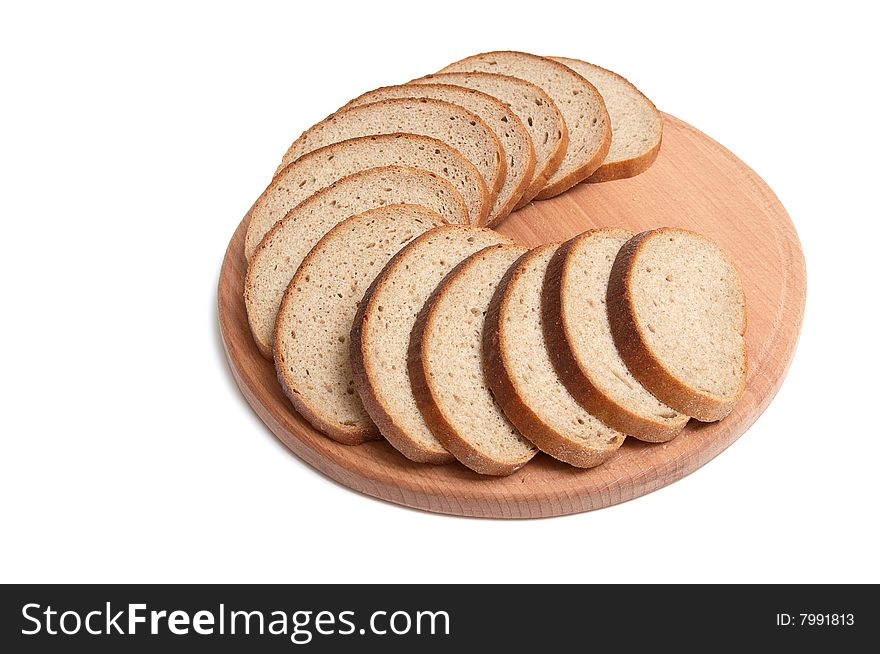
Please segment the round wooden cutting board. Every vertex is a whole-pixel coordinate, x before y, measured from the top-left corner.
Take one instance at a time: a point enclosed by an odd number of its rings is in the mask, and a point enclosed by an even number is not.
[[[745,395],[725,420],[707,424],[691,421],[680,436],[665,444],[645,444],[629,437],[611,462],[590,470],[576,469],[542,454],[511,476],[503,478],[483,477],[458,464],[435,466],[412,463],[382,440],[355,447],[343,446],[321,435],[293,410],[277,382],[273,365],[261,357],[250,336],[242,295],[246,268],[243,251],[247,217],[241,222],[228,247],[219,281],[219,315],[222,337],[233,374],[247,401],[276,436],[301,459],[336,481],[359,492],[410,507],[455,515],[502,518],[526,518],[555,516],[598,509],[644,495],[684,477],[712,459],[730,445],[757,419],[779,389],[796,347],[805,301],[805,264],[796,232],[783,206],[766,184],[733,154],[691,126],[666,115],[662,150],[651,169],[632,179],[596,184],[582,184],[551,200],[533,203],[506,219],[497,229],[525,246],[564,240],[593,227],[616,226],[635,232],[662,226],[677,226],[705,233],[734,257],[742,276],[748,306],[747,349],[749,366]]]

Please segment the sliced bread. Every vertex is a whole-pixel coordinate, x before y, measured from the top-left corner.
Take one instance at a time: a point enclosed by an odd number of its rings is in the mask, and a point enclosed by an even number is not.
[[[375,277],[394,254],[419,235],[444,223],[441,217],[431,210],[415,205],[389,205],[346,218],[323,236],[302,262],[286,291],[276,322],[274,344],[276,370],[283,389],[297,410],[319,430],[336,441],[352,445],[379,437],[378,429],[369,417],[354,390],[349,354],[349,337],[353,320],[364,293]]]
[[[551,97],[562,113],[569,133],[569,143],[563,160],[542,191],[537,195],[537,199],[545,199],[559,194],[586,179],[600,166],[610,147],[611,137],[610,121],[603,100],[596,88],[580,75],[566,66],[550,59],[522,52],[496,51],[473,56],[447,66],[439,72],[484,72],[506,74],[523,79],[539,86]]]
[[[482,177],[473,165],[455,149],[436,139],[413,134],[397,133],[354,138],[321,148],[301,157],[279,172],[251,209],[245,243],[245,255],[249,261],[263,237],[287,212],[318,191],[349,175],[369,168],[393,165],[421,168],[446,179],[453,184],[462,196],[467,206],[471,224],[476,224],[484,219],[488,212],[487,193]]]
[[[305,154],[327,145],[356,137],[403,132],[428,136],[443,141],[460,152],[478,169],[486,184],[489,204],[493,205],[506,177],[506,162],[501,144],[493,131],[479,116],[457,105],[440,100],[424,98],[420,99],[392,99],[340,110],[306,131],[291,145],[282,162],[283,167]]]
[[[452,185],[444,179],[420,169],[393,166],[366,170],[343,179],[312,196],[292,210],[267,233],[250,262],[245,282],[244,297],[250,327],[260,352],[268,358],[272,358],[272,337],[276,317],[284,292],[304,258],[323,235],[345,218],[384,205],[407,203],[424,206],[441,215],[448,222],[467,222],[467,210],[461,197]]]
[[[588,182],[599,182],[632,177],[646,170],[654,161],[659,153],[662,139],[662,116],[652,102],[625,78],[613,72],[581,60],[559,57],[551,57],[575,71],[591,82],[601,94],[610,118],[612,134],[611,146],[601,165],[589,178]]]
[[[531,182],[536,160],[534,147],[530,136],[525,126],[515,113],[499,100],[482,92],[448,84],[425,84],[421,85],[403,85],[383,87],[366,93],[351,101],[346,107],[358,106],[388,99],[411,98],[428,98],[442,100],[461,106],[481,117],[493,131],[501,144],[507,166],[505,180],[491,209],[486,225],[497,222],[508,215],[520,201]]]
[[[607,461],[622,444],[625,436],[604,424],[584,409],[572,396],[561,382],[548,353],[542,325],[541,296],[543,283],[548,264],[558,248],[555,243],[536,248],[523,257],[509,270],[500,284],[489,307],[483,332],[483,357],[487,380],[497,401],[515,427],[541,450],[562,461],[581,468],[593,467]]]
[[[417,238],[394,257],[372,284],[359,308],[351,333],[351,359],[356,389],[368,413],[388,441],[408,458],[416,462],[446,463],[455,460],[430,430],[420,412],[413,394],[407,363],[407,356],[411,333],[419,312],[442,279],[460,262],[475,252],[494,244],[509,242],[506,238],[491,230],[473,227],[451,225],[435,229]]]
[[[508,419],[494,398],[483,369],[481,353],[485,316],[496,287],[507,271],[527,250],[519,246],[502,244],[488,247],[467,258],[444,279],[421,311],[411,335],[408,364],[413,393],[426,423],[442,445],[464,465],[481,474],[502,476],[511,474],[529,461],[537,451],[534,445],[523,437]]]
[[[661,400],[678,411],[702,421],[718,420],[728,415],[744,391],[747,366],[745,344],[746,313],[744,293],[736,267],[730,258],[706,237],[682,229],[662,228],[640,234],[628,241],[618,253],[611,272],[607,295],[611,331],[621,356],[636,379]]]
[[[618,251],[632,235],[623,229],[606,228],[589,231],[568,241],[559,247],[549,263],[545,278],[542,299],[543,323],[548,349],[558,375],[572,396],[589,412],[611,428],[644,441],[661,442],[669,440],[678,434],[687,422],[687,417],[664,404],[641,385],[631,373],[617,351],[609,325],[606,296],[610,272]]]
[[[549,96],[539,86],[518,78],[499,74],[472,72],[468,73],[443,73],[431,75],[410,82],[410,84],[452,84],[481,91],[494,97],[506,104],[521,120],[530,134],[536,155],[536,163],[532,180],[516,208],[520,208],[536,197],[562,162],[568,145],[568,131],[560,110]]]

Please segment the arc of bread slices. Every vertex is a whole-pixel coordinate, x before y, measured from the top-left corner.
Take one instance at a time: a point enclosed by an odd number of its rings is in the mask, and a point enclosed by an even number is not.
[[[348,340],[353,320],[364,293],[377,274],[394,254],[417,236],[445,223],[439,214],[418,205],[391,205],[370,210],[343,220],[322,237],[305,258],[287,288],[276,321],[274,343],[275,362],[278,378],[285,392],[298,411],[327,436],[344,444],[354,445],[379,437],[378,430],[369,417],[354,390],[349,354]]]
[[[735,264],[717,245],[704,236],[678,228],[662,228],[641,233],[628,241],[617,254],[610,276],[607,296],[611,332],[618,350],[632,374],[656,396],[678,411],[702,421],[716,421],[728,415],[744,392],[747,372],[747,357],[744,337],[747,321],[744,291]]]
[[[581,406],[568,391],[555,370],[544,337],[541,306],[541,294],[547,267],[560,244],[548,244],[534,249],[521,257],[508,271],[498,286],[488,310],[483,335],[483,357],[487,380],[499,405],[519,432],[544,452],[562,461],[581,468],[590,468],[603,463],[612,457],[626,439],[623,434],[605,425]]]
[[[511,242],[507,238],[490,229],[456,225],[449,225],[432,230],[417,238],[392,258],[367,291],[353,324],[351,335],[351,358],[355,387],[368,413],[388,441],[405,456],[413,461],[439,464],[454,461],[454,457],[446,450],[427,425],[417,406],[407,365],[410,336],[419,312],[446,274],[466,257],[490,245]]]
[[[662,116],[653,103],[628,80],[614,72],[584,61],[561,57],[550,57],[555,60],[566,65],[590,81],[598,90],[602,96],[611,121],[612,137],[609,151],[599,168],[588,178],[588,182],[601,182],[631,177],[647,170],[656,159],[661,147],[663,127]]]
[[[445,143],[436,139],[415,134],[395,133],[354,138],[328,145],[304,155],[280,171],[257,200],[250,212],[245,242],[245,257],[249,261],[267,232],[291,210],[317,192],[350,175],[371,168],[393,165],[420,168],[444,178],[454,185],[463,198],[468,209],[469,223],[475,224],[483,220],[489,209],[485,184],[478,170],[459,152]]]
[[[392,166],[366,170],[342,179],[311,197],[292,210],[267,233],[248,266],[244,290],[244,299],[249,324],[256,343],[263,356],[271,359],[275,319],[285,291],[303,259],[324,234],[347,217],[379,206],[402,203],[417,204],[433,210],[449,222],[461,223],[467,221],[467,210],[461,197],[452,185],[444,179],[420,169]]]
[[[365,93],[349,102],[345,107],[353,107],[389,99],[410,98],[423,98],[436,99],[456,104],[479,116],[492,129],[501,145],[506,163],[506,176],[484,225],[497,223],[509,214],[519,202],[531,181],[536,159],[534,147],[528,132],[519,117],[503,103],[491,96],[479,91],[448,84],[425,84],[421,85],[401,85],[384,87]]]
[[[675,437],[683,428],[689,418],[660,401],[636,380],[618,353],[609,325],[606,297],[610,272],[618,251],[632,235],[623,229],[606,228],[588,231],[562,244],[550,261],[545,278],[542,298],[543,324],[548,350],[558,375],[572,396],[593,415],[613,429],[649,442],[663,442]]]
[[[597,89],[588,81],[570,68],[556,61],[528,53],[508,51],[495,51],[472,56],[449,65],[438,72],[484,72],[505,74],[523,79],[539,86],[551,97],[561,111],[569,133],[569,142],[563,161],[541,192],[537,195],[537,199],[547,199],[563,192],[588,178],[601,164],[610,148],[611,138],[610,120],[602,98]]]

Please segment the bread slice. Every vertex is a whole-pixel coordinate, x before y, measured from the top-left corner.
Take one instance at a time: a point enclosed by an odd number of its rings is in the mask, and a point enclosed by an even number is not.
[[[746,324],[745,296],[737,270],[731,259],[711,241],[698,234],[677,228],[662,228],[639,234],[626,243],[617,255],[611,273],[607,296],[611,331],[621,356],[634,376],[657,397],[676,410],[702,421],[718,420],[728,415],[744,392],[747,365],[744,335]]]
[[[689,419],[661,402],[643,387],[630,372],[618,353],[609,327],[606,294],[611,267],[620,248],[632,235],[624,230],[608,228],[589,231],[564,243],[550,260],[544,282],[542,304],[545,339],[556,371],[570,393],[582,406],[608,426],[625,434],[650,442],[668,441],[680,432]]]
[[[543,89],[554,101],[563,115],[569,134],[569,143],[563,160],[542,191],[537,195],[537,199],[545,199],[559,194],[586,179],[598,168],[607,154],[611,141],[610,121],[602,97],[592,84],[568,67],[553,60],[522,52],[496,51],[473,56],[447,66],[439,72],[484,72],[506,74],[529,81]]]
[[[495,98],[479,91],[448,84],[426,84],[422,85],[403,85],[383,87],[366,93],[351,101],[346,107],[358,106],[388,99],[409,98],[428,98],[442,100],[461,106],[481,117],[493,131],[501,144],[507,167],[505,180],[491,209],[486,225],[498,222],[509,214],[519,202],[531,182],[536,160],[534,147],[530,136],[521,120],[504,104]]]
[[[591,82],[601,94],[610,118],[612,134],[611,146],[600,167],[588,178],[588,182],[599,182],[632,177],[646,170],[654,161],[659,153],[662,139],[662,116],[652,102],[625,78],[611,71],[581,60],[559,57],[551,57],[575,71]]]
[[[548,244],[532,250],[511,267],[499,285],[489,307],[483,332],[483,358],[487,380],[497,401],[515,427],[541,450],[562,461],[581,468],[591,468],[608,460],[624,442],[625,436],[605,425],[579,405],[562,383],[552,363],[544,338],[541,307],[541,293],[548,264],[558,248],[558,244]]]
[[[425,421],[440,443],[462,463],[480,474],[501,476],[510,474],[525,465],[537,452],[535,446],[521,435],[508,419],[494,398],[483,370],[481,351],[485,316],[496,287],[506,272],[527,250],[519,246],[502,244],[488,247],[467,258],[446,277],[423,308],[411,334],[408,365],[414,397]]]
[[[463,154],[479,171],[485,182],[490,206],[494,203],[506,177],[506,162],[501,144],[490,127],[477,115],[457,105],[440,100],[424,99],[393,99],[340,110],[303,133],[290,147],[282,162],[283,167],[305,154],[327,145],[356,137],[403,132],[428,136],[443,141]]]
[[[353,320],[364,293],[375,277],[394,254],[417,236],[444,223],[442,218],[431,210],[415,205],[389,205],[347,218],[324,235],[303,261],[285,293],[276,322],[274,344],[276,370],[283,389],[297,410],[324,434],[344,444],[354,445],[379,437],[378,429],[369,417],[354,390],[349,354],[349,337]]]
[[[469,73],[439,73],[414,80],[409,84],[452,84],[481,91],[495,97],[511,109],[521,120],[530,134],[536,155],[536,163],[531,182],[516,208],[520,208],[535,198],[561,163],[568,146],[568,130],[559,109],[553,101],[539,86],[518,78],[499,74],[473,72]]]
[[[473,253],[493,244],[509,243],[508,239],[491,230],[467,226],[451,225],[432,230],[419,237],[394,256],[368,290],[355,318],[351,335],[351,359],[356,389],[368,413],[389,442],[411,460],[419,462],[446,463],[454,460],[427,426],[416,404],[407,367],[407,356],[411,333],[418,313],[437,286],[450,270]]]
[[[321,237],[342,220],[352,215],[385,205],[405,203],[422,205],[436,212],[449,222],[461,223],[467,221],[467,210],[461,197],[452,185],[444,179],[420,169],[393,166],[366,170],[343,179],[316,194],[292,210],[267,233],[249,264],[245,282],[244,297],[250,327],[260,352],[268,358],[272,358],[272,338],[277,312],[286,288],[304,258]]]
[[[444,178],[455,186],[463,198],[468,209],[470,224],[478,224],[488,215],[487,190],[478,170],[459,152],[441,141],[420,135],[397,133],[354,138],[321,148],[301,157],[281,170],[256,202],[250,213],[245,243],[245,256],[250,261],[259,243],[272,226],[292,209],[318,191],[349,175],[369,168],[393,165],[421,168]]]

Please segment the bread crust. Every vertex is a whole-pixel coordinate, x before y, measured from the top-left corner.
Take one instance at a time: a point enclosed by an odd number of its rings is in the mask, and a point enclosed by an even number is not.
[[[391,89],[413,89],[411,99],[418,100],[423,98],[416,89],[453,90],[450,92],[464,92],[479,98],[483,101],[492,105],[505,114],[508,121],[527,145],[522,179],[514,187],[505,201],[496,211],[490,208],[488,217],[477,225],[482,226],[490,226],[499,222],[513,211],[530,185],[534,172],[536,157],[532,140],[525,126],[516,114],[496,98],[481,91],[446,83],[434,83],[430,84],[386,86],[364,93],[347,103],[343,109],[375,103],[371,101],[364,102],[365,99]],[[504,157],[505,174],[498,189],[498,195],[503,188],[509,169],[506,156]],[[443,100],[439,98],[431,98],[454,104],[451,100]],[[505,153],[504,145],[499,137],[498,141]],[[472,113],[471,109],[462,106],[463,109]]]
[[[506,249],[521,250],[520,246],[509,244],[499,244],[484,248],[459,263],[440,283],[420,311],[410,337],[407,361],[413,393],[422,416],[436,437],[456,459],[479,474],[497,476],[510,475],[531,460],[536,452],[521,461],[503,461],[496,459],[477,449],[466,440],[448,419],[436,399],[436,388],[432,377],[429,373],[424,346],[424,334],[434,323],[437,313],[434,309],[438,300],[444,296],[452,282],[476,263],[480,254],[489,250]]]
[[[285,393],[298,412],[320,431],[335,441],[348,445],[358,445],[366,441],[382,439],[378,428],[375,424],[363,427],[351,427],[334,422],[320,413],[320,406],[308,401],[295,391],[287,372],[282,364],[278,346],[281,328],[281,320],[276,320],[273,337],[276,374]],[[377,212],[384,212],[390,208],[397,207],[423,212],[426,216],[442,224],[446,224],[445,220],[434,211],[420,205],[406,204],[396,204],[375,208],[350,217],[340,222],[323,236],[304,259],[287,288],[279,310],[279,316],[284,313],[288,302],[292,295],[291,291],[308,271],[307,268],[317,255],[323,244],[332,239],[339,230],[345,229],[344,225],[354,218],[360,220]]]
[[[690,386],[676,377],[652,350],[637,323],[630,285],[636,260],[640,252],[652,238],[669,233],[685,233],[711,243],[708,239],[701,235],[687,230],[666,227],[640,233],[629,240],[620,250],[613,265],[607,293],[607,303],[611,330],[617,349],[633,376],[658,399],[680,412],[704,422],[720,420],[729,414],[744,392],[747,366],[747,354],[743,340],[743,369],[738,387],[733,396],[726,398],[715,396]],[[744,314],[746,309],[741,283],[737,272],[737,277]],[[719,248],[718,250],[736,271],[735,263]],[[740,335],[744,335],[748,319],[744,319]]]
[[[684,427],[687,421],[687,415],[678,420],[666,423],[649,419],[634,412],[609,396],[593,383],[583,364],[579,361],[573,350],[573,337],[562,316],[563,306],[562,290],[568,273],[569,253],[582,240],[603,231],[625,231],[607,228],[590,230],[569,240],[561,245],[551,260],[546,274],[542,296],[542,313],[544,333],[550,356],[559,377],[569,392],[588,412],[613,429],[647,442],[665,442],[675,437]]]
[[[498,174],[490,188],[489,180],[483,179],[487,190],[486,217],[491,209],[503,184],[506,173],[506,161],[503,155],[503,149],[499,140],[492,129],[478,116],[457,105],[440,100],[426,99],[422,99],[418,101],[428,103],[439,103],[455,107],[469,115],[469,120],[478,122],[490,136],[494,143],[496,158],[498,165]],[[405,103],[407,99],[397,99],[395,100],[387,100],[349,108],[343,107],[303,132],[290,146],[282,159],[282,163],[276,171],[275,176],[287,165],[293,162],[297,159],[288,160],[292,153],[308,134],[317,128],[324,126],[335,117],[343,113],[354,110],[360,110],[365,107],[373,107],[379,105],[386,107],[394,103]]]
[[[637,157],[601,165],[586,181],[586,183],[598,183],[630,178],[640,174],[648,169],[658,157],[662,143],[662,134],[659,140],[648,150]]]
[[[381,397],[371,380],[376,377],[364,338],[364,328],[371,316],[376,313],[376,294],[387,285],[389,277],[397,271],[404,256],[404,251],[430,237],[431,231],[415,239],[394,256],[371,284],[364,296],[354,320],[350,338],[350,354],[355,388],[366,410],[385,438],[406,457],[415,462],[441,465],[455,461],[455,457],[448,451],[429,450],[413,440],[395,420],[394,416],[386,409]],[[443,229],[473,229],[473,227],[450,225]]]
[[[652,101],[626,78],[615,72],[591,63],[589,65],[602,70],[633,90],[650,106],[658,118],[660,129],[656,141],[640,155],[615,162],[603,162],[590,177],[584,180],[589,183],[595,183],[623,179],[635,176],[648,169],[656,159],[661,149],[663,128],[662,116]],[[564,57],[551,57],[564,65],[566,60],[577,61],[573,59]]]
[[[548,244],[534,249],[524,254],[505,274],[492,299],[485,320],[482,348],[485,375],[495,397],[507,417],[522,434],[542,451],[559,460],[579,468],[590,468],[601,464],[611,458],[626,438],[622,434],[615,447],[599,450],[584,443],[568,438],[550,425],[524,401],[520,386],[511,374],[509,341],[505,323],[501,319],[511,300],[511,286],[535,257],[541,256],[548,248],[557,248],[559,244]]]
[[[540,200],[547,199],[556,196],[588,178],[601,164],[608,152],[611,141],[611,135],[610,118],[605,107],[603,98],[596,88],[585,78],[567,66],[557,61],[529,53],[513,51],[493,51],[475,55],[459,60],[439,71],[440,73],[449,72],[461,72],[454,69],[459,64],[488,55],[501,54],[542,60],[552,66],[562,68],[578,78],[581,82],[592,90],[599,102],[600,111],[604,117],[600,146],[590,159],[551,184],[547,185],[533,199]]]
[[[568,128],[558,107],[549,95],[538,86],[526,80],[511,76],[497,73],[473,72],[469,73],[436,73],[412,80],[409,84],[422,83],[426,80],[436,80],[440,83],[446,84],[445,77],[455,75],[490,75],[515,82],[515,83],[528,86],[537,95],[541,96],[542,100],[555,113],[560,129],[560,137],[547,159],[539,165],[536,162],[536,168],[533,174],[533,179],[520,200],[514,208],[514,211],[526,206],[546,185],[552,175],[556,172],[566,153],[569,142]]]
[[[397,132],[396,133],[359,137],[345,140],[324,146],[306,154],[279,170],[265,190],[259,196],[251,210],[251,216],[258,215],[269,197],[281,182],[281,177],[296,167],[304,165],[313,159],[320,159],[334,150],[343,149],[356,142],[379,141],[391,141],[402,138],[423,143],[432,148],[442,147],[457,155],[460,160],[459,165],[468,170],[469,177],[476,181],[478,185],[479,200],[477,209],[474,215],[468,210],[468,216],[472,218],[471,224],[484,220],[490,208],[488,201],[488,193],[483,177],[472,163],[461,153],[450,145],[431,137],[407,133]],[[257,222],[252,220],[248,225],[245,241],[245,257],[249,262],[265,236],[274,225],[266,225],[261,221]],[[367,165],[362,170],[375,167]],[[316,193],[323,189],[317,189]]]

